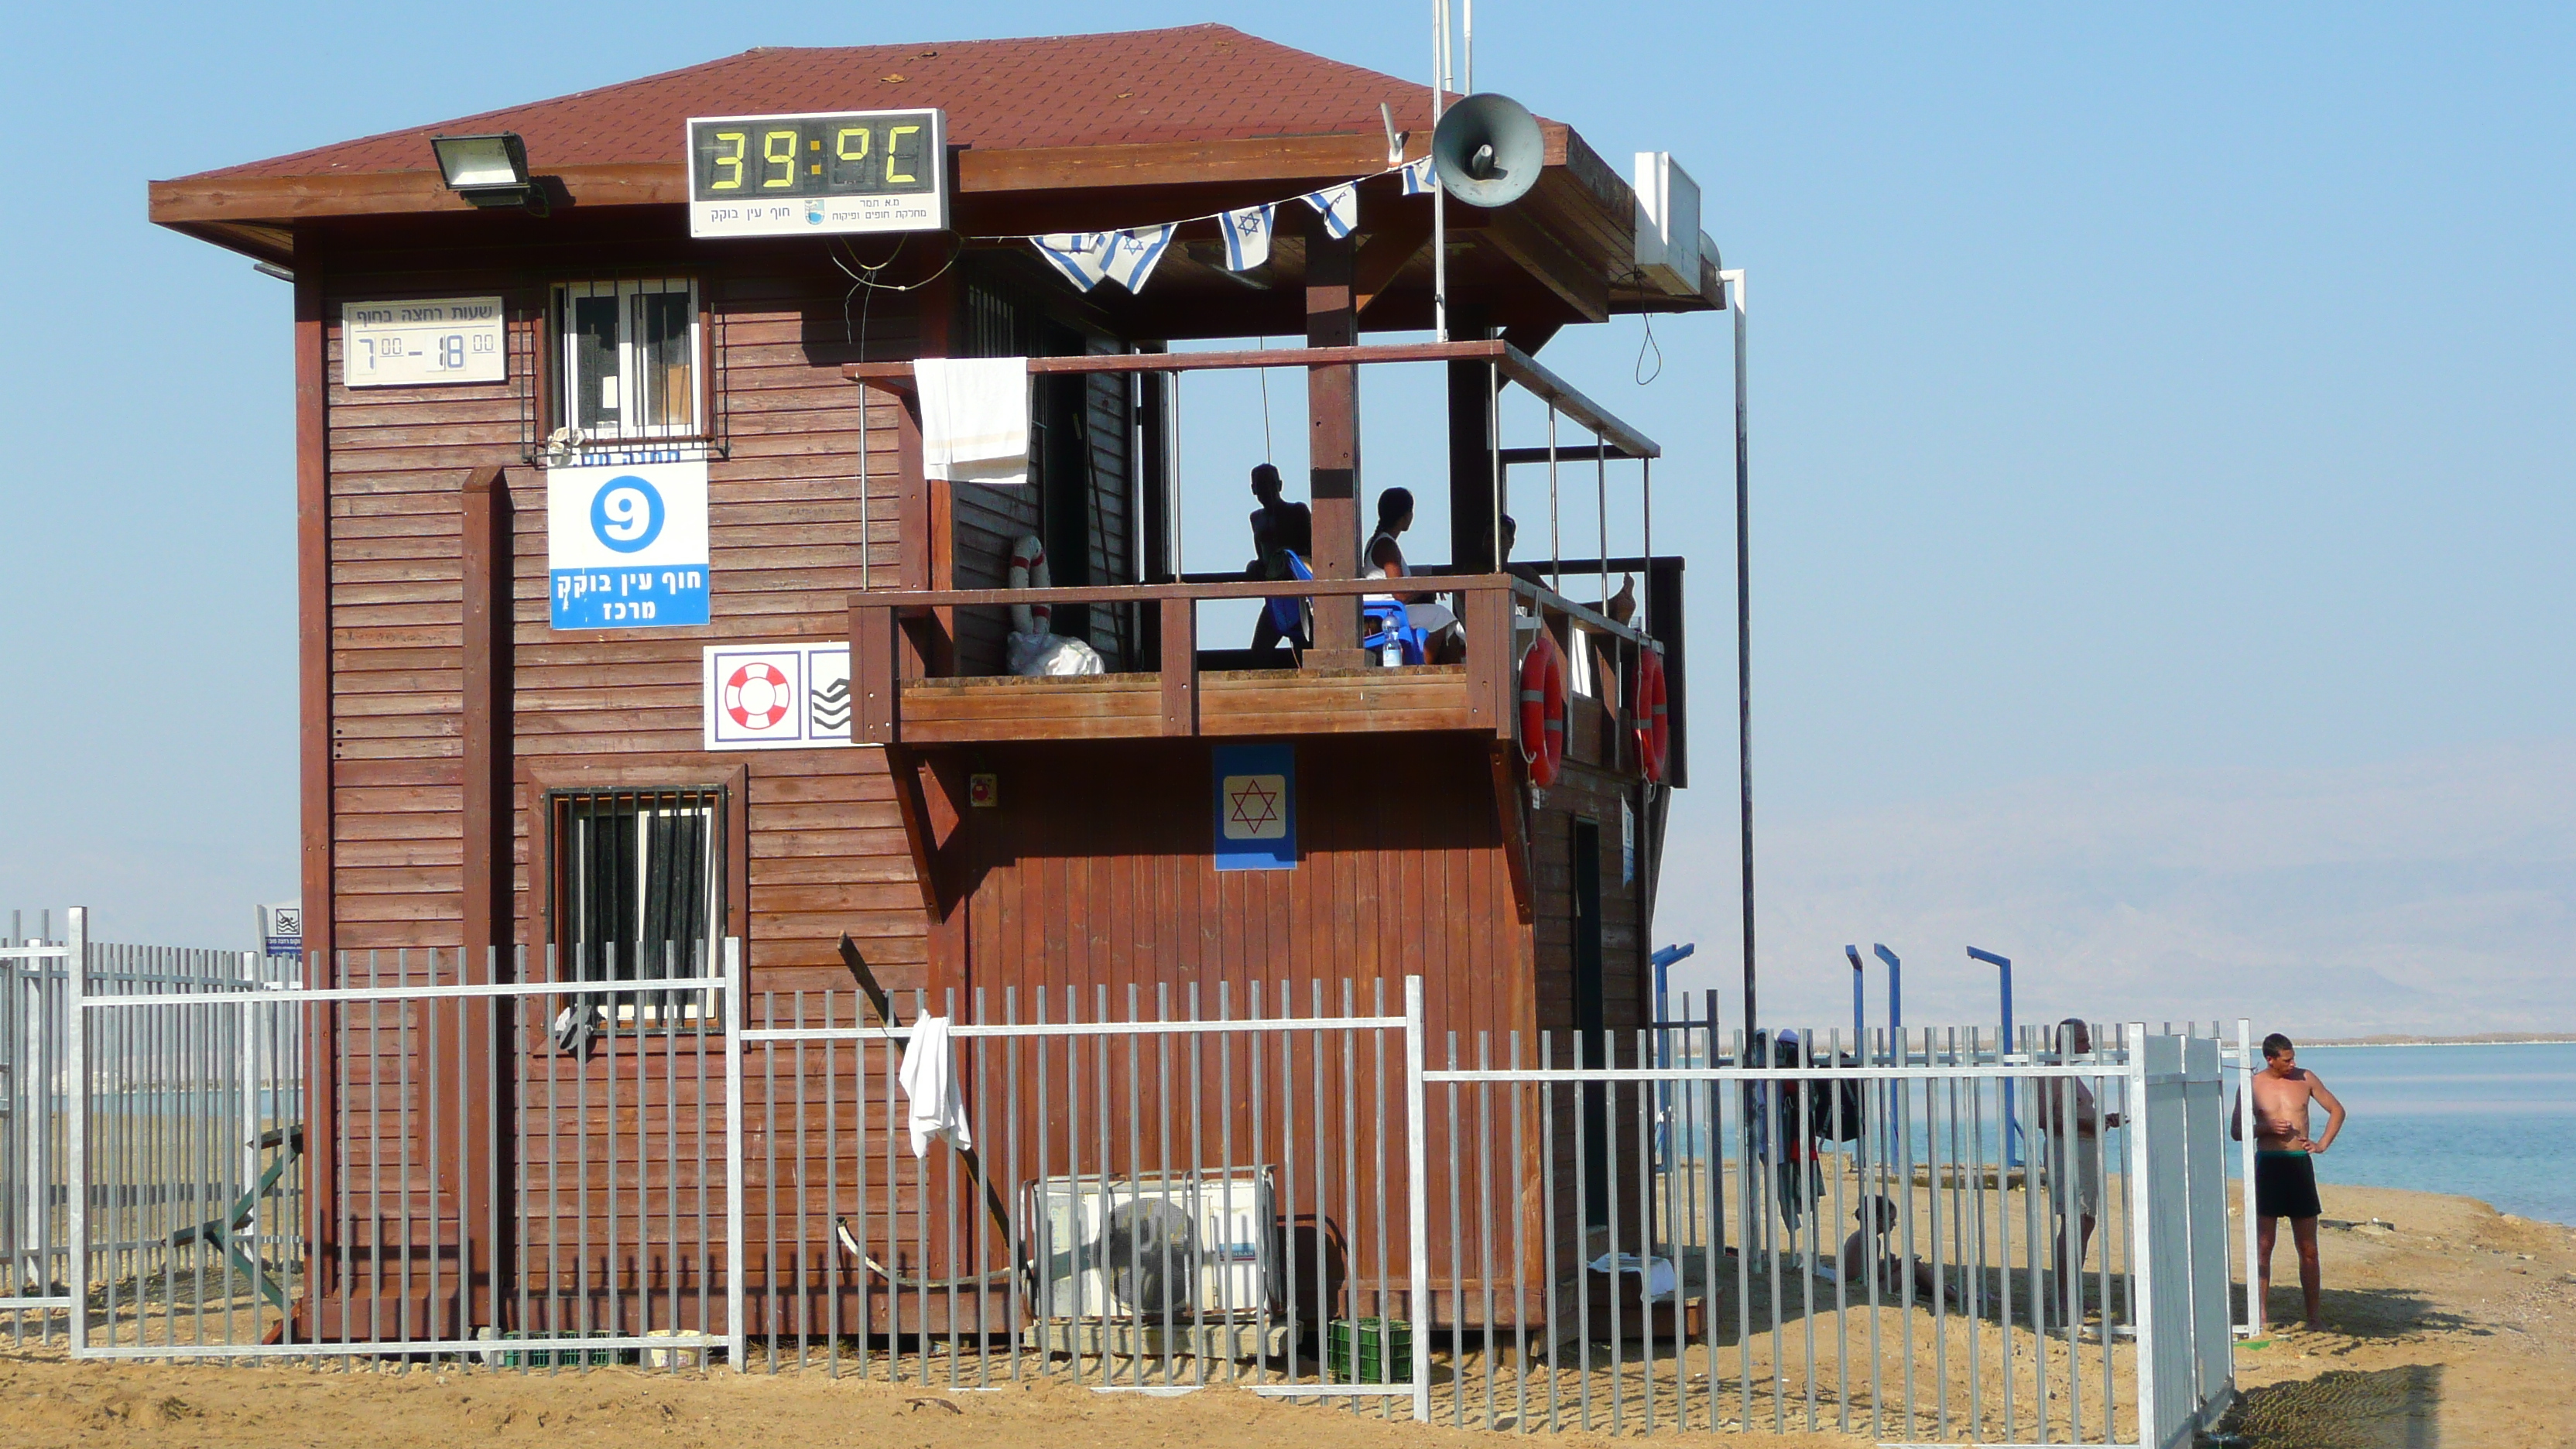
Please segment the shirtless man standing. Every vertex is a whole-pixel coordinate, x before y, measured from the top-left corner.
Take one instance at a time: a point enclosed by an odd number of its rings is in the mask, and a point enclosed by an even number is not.
[[[2296,1066],[2294,1044],[2283,1034],[2273,1033],[2261,1043],[2266,1065],[2251,1081],[2257,1140],[2254,1191],[2258,1222],[2259,1292],[2269,1301],[2272,1256],[2279,1218],[2290,1217],[2298,1256],[2307,1327],[2321,1328],[2321,1275],[2316,1232],[2321,1208],[2311,1158],[2326,1151],[2347,1120],[2346,1109],[2313,1073]],[[2323,1138],[2308,1137],[2311,1100],[2328,1111],[2329,1119]],[[2241,1116],[2231,1112],[2231,1137],[2241,1138]]]

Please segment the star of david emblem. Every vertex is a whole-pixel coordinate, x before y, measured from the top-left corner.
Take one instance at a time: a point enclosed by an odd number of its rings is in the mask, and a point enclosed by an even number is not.
[[[1225,803],[1224,834],[1230,840],[1280,839],[1286,835],[1285,777],[1280,774],[1226,775],[1221,789]]]

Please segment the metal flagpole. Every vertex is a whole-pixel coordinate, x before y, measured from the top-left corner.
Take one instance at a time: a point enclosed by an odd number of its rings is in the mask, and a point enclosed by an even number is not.
[[[1745,272],[1738,268],[1721,272],[1734,322],[1736,479],[1736,537],[1739,693],[1739,747],[1744,999],[1744,1024],[1748,1033],[1757,1026],[1752,780],[1750,722],[1749,548],[1749,459],[1747,426]]]
[[[1437,341],[1449,341],[1447,320],[1445,222],[1445,191],[1435,159],[1433,166],[1432,185],[1435,329]],[[1433,137],[1443,113],[1448,74],[1448,21],[1447,0],[1434,0],[1435,38],[1432,102]]]

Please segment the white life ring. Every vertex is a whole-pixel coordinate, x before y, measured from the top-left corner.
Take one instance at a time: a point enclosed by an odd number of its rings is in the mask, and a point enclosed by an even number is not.
[[[1048,565],[1043,544],[1035,536],[1024,535],[1013,544],[1006,585],[1013,590],[1031,588],[1045,589],[1051,586]],[[1010,606],[1013,633],[1051,633],[1051,605],[1041,603],[1034,605],[1015,604]]]

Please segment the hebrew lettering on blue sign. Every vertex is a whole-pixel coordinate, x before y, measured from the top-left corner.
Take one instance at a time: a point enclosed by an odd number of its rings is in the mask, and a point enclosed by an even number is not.
[[[627,625],[683,626],[708,624],[710,615],[707,571],[702,568],[613,568],[605,569],[556,569],[551,572],[551,627],[558,629],[606,628]]]

